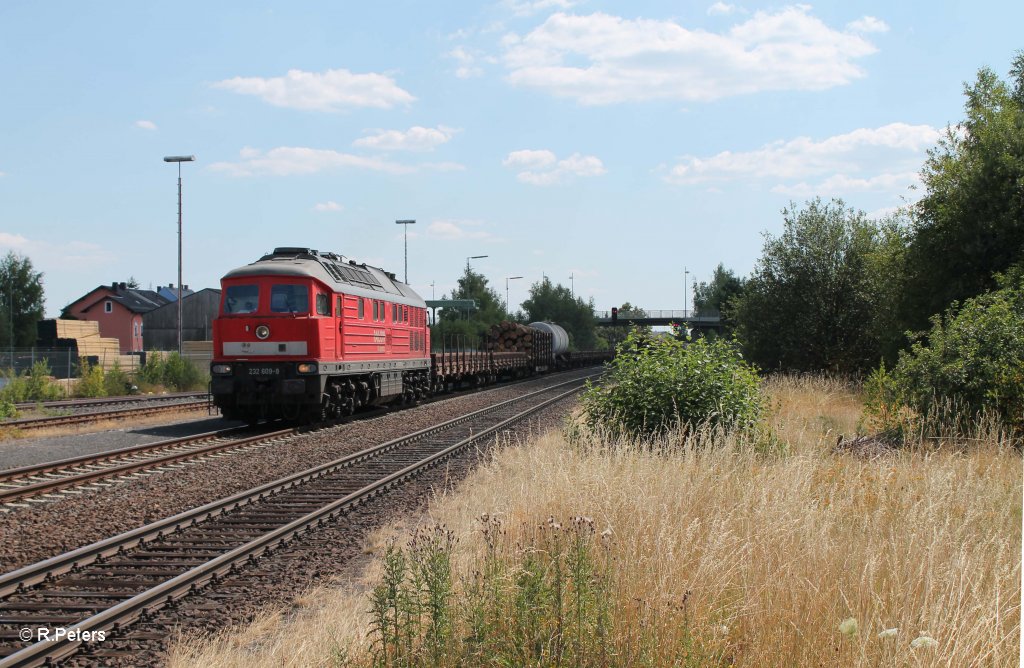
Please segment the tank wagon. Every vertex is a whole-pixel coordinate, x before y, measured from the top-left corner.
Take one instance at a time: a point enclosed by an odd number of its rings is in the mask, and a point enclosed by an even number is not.
[[[598,363],[610,356],[606,351],[571,353],[565,350],[566,332],[551,322],[536,327],[537,342],[530,352],[482,352],[461,344],[432,353],[425,301],[409,286],[397,280],[393,273],[334,254],[301,247],[280,247],[255,262],[228,272],[222,279],[221,309],[213,324],[214,357],[211,363],[211,395],[225,417],[255,422],[262,418],[313,421],[346,416],[363,407],[391,403],[410,403],[434,393],[557,369]]]

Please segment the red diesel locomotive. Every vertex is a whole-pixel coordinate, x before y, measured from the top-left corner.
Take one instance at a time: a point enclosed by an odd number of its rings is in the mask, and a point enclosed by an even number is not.
[[[548,371],[598,364],[610,358],[612,351],[568,352],[566,332],[553,323],[533,323],[533,345],[529,351],[507,352],[479,351],[461,341],[431,354],[425,301],[392,273],[336,255],[305,248],[281,247],[251,264],[228,272],[223,278],[220,314],[213,322],[213,359],[211,363],[211,395],[225,418],[252,421],[281,418],[306,422],[346,416],[363,407],[396,402],[411,402],[435,393]]]
[[[213,324],[214,356],[211,365],[211,394],[225,418],[251,421],[281,418],[306,421],[349,415],[360,407],[396,401],[411,401],[429,394],[431,379],[430,338],[424,299],[391,273],[332,254],[305,248],[280,247],[251,264],[228,272],[223,278],[220,314]]]

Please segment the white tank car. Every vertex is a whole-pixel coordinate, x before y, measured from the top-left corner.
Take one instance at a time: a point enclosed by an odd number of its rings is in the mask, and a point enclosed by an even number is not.
[[[568,335],[562,327],[554,323],[548,322],[541,321],[530,323],[529,327],[552,334],[552,354],[556,356],[567,351],[569,343]]]

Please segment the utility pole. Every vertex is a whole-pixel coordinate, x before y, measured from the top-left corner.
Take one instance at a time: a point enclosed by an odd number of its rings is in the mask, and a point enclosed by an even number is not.
[[[572,273],[570,274],[571,288],[571,296],[574,300],[575,299],[574,292],[574,274]]]
[[[683,317],[687,319],[688,291],[688,286],[687,282],[688,274],[689,273],[686,267],[684,265],[684,308]]]
[[[195,161],[195,155],[189,156],[168,156],[163,159],[166,162],[177,163],[178,169],[178,257],[177,309],[177,343],[179,358],[182,354],[182,234],[182,190],[181,163]]]
[[[403,225],[404,233],[404,282],[408,285],[408,265],[407,242],[407,235],[408,225],[415,224],[417,221],[410,219],[404,220],[395,220],[396,224]]]

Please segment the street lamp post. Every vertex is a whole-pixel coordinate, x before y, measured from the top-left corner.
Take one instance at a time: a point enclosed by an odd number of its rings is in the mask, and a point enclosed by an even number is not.
[[[177,291],[177,344],[179,357],[182,353],[182,189],[181,166],[181,162],[191,162],[196,160],[194,155],[187,156],[167,156],[162,159],[166,162],[173,163],[177,163],[178,169],[178,266]]]
[[[407,285],[408,283],[408,265],[407,242],[407,235],[408,225],[415,224],[416,220],[408,219],[406,220],[395,220],[396,224],[403,225],[404,235],[404,280]]]
[[[511,277],[506,277],[506,292],[505,311],[507,315],[510,315],[509,306],[509,281],[524,278],[521,276],[515,276]]]
[[[471,256],[467,257],[467,268],[469,268],[471,259],[480,259],[490,257],[487,255],[479,255],[477,256]]]
[[[574,273],[570,273],[571,289],[571,296],[574,300],[575,299],[574,292]]]
[[[684,265],[684,308],[683,317],[687,319],[688,293],[688,284],[687,282],[688,274],[689,272]]]

